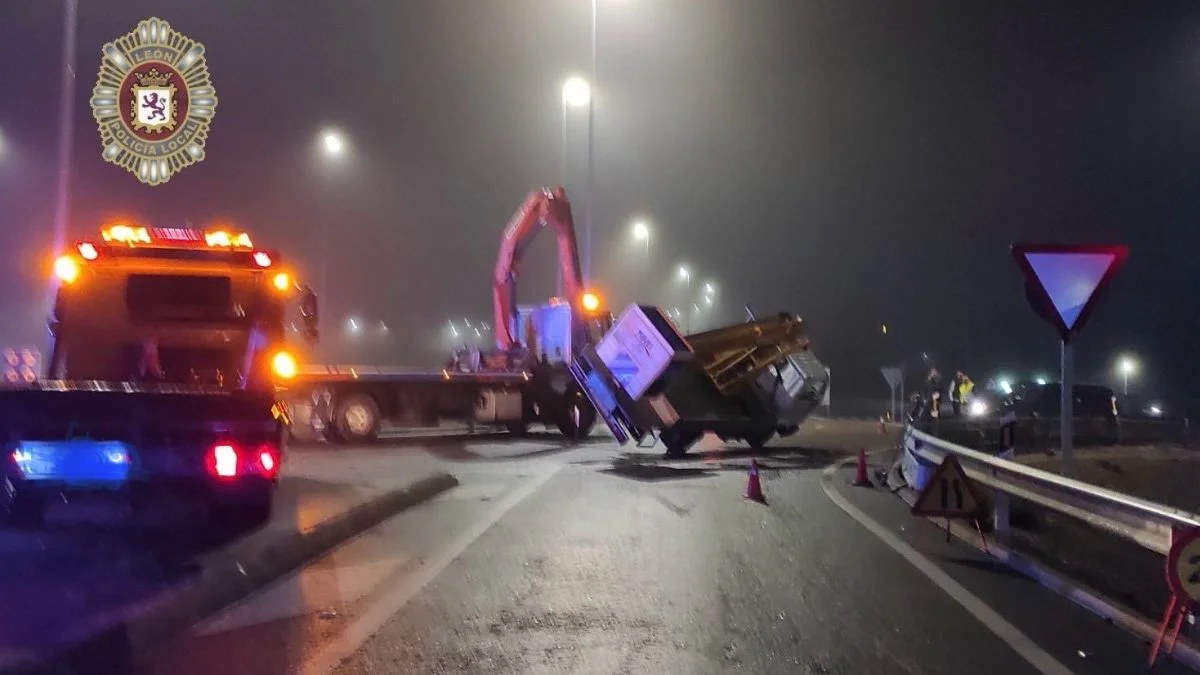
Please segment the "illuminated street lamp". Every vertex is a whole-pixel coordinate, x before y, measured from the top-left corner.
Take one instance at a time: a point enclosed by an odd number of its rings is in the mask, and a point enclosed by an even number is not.
[[[564,81],[560,91],[561,113],[561,142],[560,175],[559,184],[565,186],[567,182],[568,164],[568,108],[575,108],[590,107],[591,99],[591,87],[587,80],[578,76],[571,76]],[[556,294],[561,296],[563,292],[563,281],[560,269],[556,274]],[[586,258],[589,253],[586,241],[583,252],[585,258],[584,265],[585,279],[588,270]],[[590,143],[588,149],[590,163],[592,149]],[[587,199],[591,198],[589,185]],[[586,234],[590,237],[590,229]]]
[[[348,142],[343,132],[334,128],[327,128],[318,132],[316,140],[317,151],[320,161],[328,165],[336,165],[341,163],[348,153]],[[321,215],[317,234],[318,238],[319,257],[318,296],[328,302],[328,263],[331,240],[329,233],[329,216]]]
[[[1129,356],[1122,356],[1118,363],[1118,368],[1123,378],[1123,394],[1128,396],[1128,388],[1130,375],[1136,374],[1138,368],[1138,364],[1136,360]]]
[[[591,87],[587,80],[577,76],[572,76],[565,81],[562,87],[562,100],[565,106],[578,108],[588,106],[591,101]]]
[[[650,234],[651,236],[650,228],[644,220],[637,220],[632,224],[631,233],[635,241],[641,241],[644,245],[646,253],[648,257],[649,252]]]
[[[344,135],[339,131],[335,129],[326,129],[320,133],[320,147],[325,157],[332,159],[336,159],[342,157],[346,151],[346,141]]]
[[[349,334],[353,335],[357,335],[361,334],[363,326],[361,321],[354,317],[349,317],[346,321],[346,329]]]
[[[686,297],[690,298],[692,274],[690,269],[685,265],[680,265],[677,270],[677,276],[685,282],[686,286]],[[685,332],[690,333],[691,327],[691,319],[694,311],[689,311],[685,320]],[[699,309],[693,302],[692,307]]]

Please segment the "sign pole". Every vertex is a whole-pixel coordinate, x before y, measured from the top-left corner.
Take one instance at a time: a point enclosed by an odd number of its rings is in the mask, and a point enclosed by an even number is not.
[[[1071,343],[1064,339],[1061,343],[1061,381],[1060,404],[1060,444],[1062,456],[1062,465],[1061,474],[1067,477],[1074,477],[1073,426],[1073,375]]]

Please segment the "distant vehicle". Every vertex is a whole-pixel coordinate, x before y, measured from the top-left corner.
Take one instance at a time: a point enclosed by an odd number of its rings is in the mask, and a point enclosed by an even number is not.
[[[1061,397],[1061,386],[1058,382],[1040,383],[1033,381],[1013,383],[1010,393],[986,391],[973,393],[971,400],[966,407],[966,418],[971,419],[983,419],[995,417],[1005,412],[1013,412],[1019,417],[1057,417],[1060,413]],[[1111,419],[1115,418],[1114,392],[1108,387],[1090,384],[1077,384],[1072,387],[1074,395],[1073,414],[1077,417],[1087,417]]]
[[[0,388],[0,414],[11,451],[4,467],[0,507],[11,518],[40,521],[47,499],[71,499],[82,493],[102,494],[136,509],[144,497],[160,491],[193,494],[208,503],[220,516],[257,521],[268,517],[284,454],[286,411],[275,391],[278,383],[296,375],[296,358],[286,345],[286,309],[298,296],[307,339],[316,341],[316,296],[295,286],[276,252],[256,248],[245,233],[117,224],[103,229],[98,239],[78,242],[54,263],[59,285],[48,326],[52,341],[44,380]]]

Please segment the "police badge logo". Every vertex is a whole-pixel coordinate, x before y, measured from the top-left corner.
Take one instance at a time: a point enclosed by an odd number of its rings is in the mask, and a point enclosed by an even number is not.
[[[153,186],[164,184],[184,168],[205,159],[204,147],[217,105],[217,97],[207,68],[204,46],[173,30],[167,22],[157,18],[150,18],[139,23],[133,31],[103,46],[99,77],[91,98],[93,114],[99,128],[105,161],[123,167],[144,183]]]

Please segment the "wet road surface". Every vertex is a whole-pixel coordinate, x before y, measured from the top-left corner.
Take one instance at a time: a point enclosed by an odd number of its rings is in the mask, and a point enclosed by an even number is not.
[[[657,453],[624,451],[602,441],[569,448],[550,438],[505,443],[480,440],[310,451],[314,469],[331,470],[319,458],[337,452],[347,465],[377,477],[447,467],[460,481],[460,487],[398,516],[211,620],[150,658],[137,673],[321,674],[410,673],[718,673],[722,672],[991,674],[1036,673],[1125,673],[1143,670],[1146,645],[956,542],[948,544],[937,526],[908,515],[900,500],[884,491],[849,487],[847,469],[826,476],[825,467],[859,449],[886,446],[871,424],[815,423],[787,447],[760,454],[767,506],[743,500],[749,451],[715,452],[680,461],[663,461]],[[1189,672],[1170,662],[1155,672]],[[294,458],[301,471],[306,460],[302,451]]]

